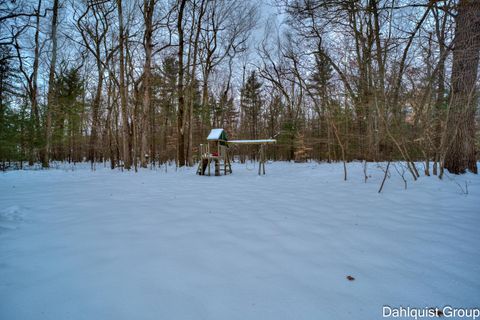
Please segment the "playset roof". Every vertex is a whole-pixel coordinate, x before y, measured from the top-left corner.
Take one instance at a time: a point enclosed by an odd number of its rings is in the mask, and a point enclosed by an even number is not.
[[[211,130],[207,138],[207,140],[211,141],[214,140],[220,140],[227,141],[227,136],[225,130],[221,128],[216,128]]]

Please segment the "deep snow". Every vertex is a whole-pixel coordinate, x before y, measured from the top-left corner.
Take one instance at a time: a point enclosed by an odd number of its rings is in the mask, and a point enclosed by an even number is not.
[[[99,166],[94,173],[84,165],[72,170],[11,171],[0,175],[0,320],[69,319],[263,319],[382,319],[382,305],[420,307],[451,306],[462,307],[479,307],[480,287],[480,196],[480,177],[471,174],[439,180],[435,177],[423,177],[413,183],[407,173],[408,189],[404,190],[403,182],[393,167],[382,194],[377,193],[384,173],[374,164],[369,164],[369,180],[364,184],[361,163],[348,163],[349,181],[343,181],[342,164],[315,164],[272,163],[267,165],[267,176],[259,176],[247,165],[233,164],[234,175],[218,177],[196,176],[195,169],[142,170],[138,173],[113,171]],[[354,281],[346,280],[347,275],[354,276]]]

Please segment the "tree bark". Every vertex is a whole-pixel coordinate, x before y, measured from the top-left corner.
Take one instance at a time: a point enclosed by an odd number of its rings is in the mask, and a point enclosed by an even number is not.
[[[97,61],[98,81],[95,96],[92,105],[92,125],[89,143],[89,159],[93,165],[96,160],[96,151],[97,135],[99,123],[99,112],[102,94],[103,87],[104,69],[101,64],[100,60]],[[96,58],[100,59],[100,57]]]
[[[475,0],[460,0],[458,8],[458,14],[456,18],[455,43],[455,47],[453,51],[453,60],[451,80],[452,84],[452,95],[450,103],[444,140],[444,149],[445,154],[444,167],[452,173],[457,174],[465,173],[467,169],[473,173],[477,173],[476,155],[475,148],[475,122],[476,100],[476,89],[477,73],[479,64],[480,42],[480,2]]]
[[[34,160],[34,150],[39,141],[40,121],[38,106],[38,70],[39,66],[40,46],[39,40],[40,24],[40,13],[42,1],[39,0],[38,5],[36,12],[35,46],[34,53],[34,60],[32,70],[30,89],[30,96],[31,108],[33,120],[33,129],[31,132],[33,133],[30,138],[30,147],[29,164],[33,166]],[[43,150],[40,155],[41,160],[43,157]]]
[[[53,6],[52,19],[52,28],[51,32],[52,44],[52,55],[50,65],[48,85],[48,91],[47,96],[48,100],[46,114],[45,148],[43,153],[42,164],[43,167],[49,167],[49,157],[51,142],[51,132],[52,114],[55,103],[55,93],[54,89],[55,81],[55,74],[57,55],[57,31],[58,9],[58,0],[54,0]]]
[[[123,154],[124,168],[128,170],[131,168],[131,164],[130,139],[130,134],[128,116],[127,101],[125,79],[125,68],[124,45],[124,28],[123,21],[122,2],[121,0],[117,0],[117,4],[119,24],[119,48],[120,56],[119,54],[120,62],[119,66],[120,78],[120,85],[119,85],[121,105],[122,120],[123,130]]]
[[[141,152],[140,150],[141,167],[146,168],[147,166],[148,157],[146,153],[148,149],[148,139],[147,134],[149,125],[148,117],[150,113],[151,103],[151,70],[152,50],[153,46],[152,39],[153,29],[152,20],[155,2],[155,0],[144,0],[144,15],[145,29],[144,36],[145,60],[143,78],[143,109],[141,113],[141,119],[142,123],[141,130]]]
[[[200,7],[200,11],[199,16],[197,21],[197,25],[193,47],[193,60],[189,86],[189,106],[188,115],[189,119],[188,121],[189,125],[188,130],[188,136],[187,157],[188,165],[193,167],[193,152],[192,154],[193,146],[193,109],[195,101],[194,97],[196,89],[196,72],[197,64],[198,46],[200,34],[201,33],[202,21],[205,11],[205,0],[202,0]]]
[[[177,89],[178,99],[177,122],[177,158],[178,166],[181,167],[185,165],[185,153],[184,118],[185,107],[184,90],[184,66],[183,64],[184,46],[183,15],[186,3],[186,0],[182,0],[180,1],[177,24],[178,37],[179,41],[178,50],[178,80]]]

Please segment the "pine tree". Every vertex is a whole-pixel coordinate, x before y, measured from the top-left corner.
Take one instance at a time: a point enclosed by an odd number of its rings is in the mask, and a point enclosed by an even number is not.
[[[81,131],[81,115],[84,107],[81,98],[84,93],[84,85],[78,70],[76,69],[70,69],[59,75],[55,82],[55,94],[57,102],[52,112],[52,143],[53,159],[58,160],[62,160],[67,157],[70,161],[80,161],[80,155],[76,151],[76,147],[80,141]]]
[[[315,68],[308,82],[309,90],[315,102],[314,105],[318,118],[318,138],[322,138],[326,137],[326,158],[329,162],[332,157],[331,148],[333,135],[331,131],[331,127],[329,124],[329,112],[328,108],[329,104],[329,96],[328,94],[331,83],[330,81],[332,77],[332,67],[325,54],[321,48],[321,51],[315,55]]]
[[[327,127],[322,124],[326,124],[325,113],[328,106],[329,98],[328,94],[329,90],[329,86],[331,85],[330,81],[332,77],[332,68],[330,64],[326,58],[324,53],[320,52],[320,53],[315,54],[315,67],[314,71],[311,76],[308,83],[309,89],[313,96],[312,98],[316,101],[315,105],[316,111],[320,119],[320,123],[321,127]],[[323,134],[326,132],[320,132]]]
[[[9,57],[11,56],[10,49],[2,45],[0,48],[0,162],[1,160],[0,166],[3,171],[6,167],[5,162],[13,160],[21,160],[21,153],[19,152],[20,138],[21,117],[18,111],[11,107],[11,103],[12,97],[17,94],[18,89],[16,85],[17,78],[15,74],[15,70]]]
[[[176,116],[177,94],[176,85],[178,74],[178,63],[175,56],[168,56],[163,59],[161,66],[158,71],[154,73],[152,86],[153,96],[153,101],[152,101],[154,112],[158,114],[158,121],[156,116],[152,117],[159,125],[159,141],[152,141],[152,147],[159,146],[160,161],[163,162],[173,159],[175,155],[171,154],[175,149],[175,145],[171,142],[176,139],[176,130],[172,130],[176,120]],[[152,152],[152,156],[155,157],[155,152]],[[156,133],[152,133],[153,137],[157,135]],[[174,137],[169,140],[168,137]]]
[[[262,110],[262,105],[263,103],[261,95],[261,91],[262,83],[260,83],[256,74],[254,70],[249,76],[244,86],[241,90],[242,95],[241,108],[243,115],[243,119],[244,123],[242,125],[244,129],[251,139],[257,139],[259,135],[259,131],[260,117]]]
[[[332,77],[332,68],[325,55],[321,53],[317,53],[315,56],[315,68],[310,79],[309,84],[310,89],[321,102],[321,104],[325,104],[328,92],[328,88],[330,84],[330,80]]]

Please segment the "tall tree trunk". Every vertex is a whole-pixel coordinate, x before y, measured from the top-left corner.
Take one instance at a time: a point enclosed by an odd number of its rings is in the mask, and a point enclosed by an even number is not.
[[[455,43],[453,54],[452,77],[452,96],[447,121],[447,125],[444,140],[444,150],[445,154],[444,167],[452,173],[456,174],[465,173],[467,169],[477,174],[477,169],[475,149],[475,130],[476,90],[477,73],[479,64],[480,42],[480,1],[474,0],[460,0],[458,8],[458,14],[456,18]]]
[[[146,168],[148,158],[146,154],[148,149],[148,139],[147,134],[149,126],[148,117],[150,113],[151,103],[151,71],[152,49],[153,48],[152,39],[153,27],[152,22],[155,0],[144,0],[144,15],[145,29],[144,36],[145,56],[145,60],[143,78],[143,108],[141,112],[141,120],[142,124],[141,129],[141,152],[140,150],[141,167]]]
[[[40,48],[39,38],[40,26],[40,14],[42,1],[39,0],[36,12],[36,22],[35,37],[34,60],[32,70],[31,82],[30,91],[31,112],[31,117],[33,121],[31,132],[30,143],[30,147],[29,164],[33,166],[34,158],[34,151],[40,142],[39,131],[40,133],[40,119],[38,107],[38,75]],[[42,153],[41,151],[40,158],[43,158]]]
[[[97,63],[98,81],[95,96],[92,105],[92,125],[89,143],[89,153],[88,157],[91,162],[93,168],[94,163],[96,160],[96,151],[97,135],[99,124],[99,112],[101,101],[103,86],[104,72],[104,68],[100,59],[100,53],[99,44],[97,44]]]
[[[200,13],[198,18],[194,41],[192,71],[191,70],[189,89],[189,108],[188,113],[189,117],[188,138],[187,155],[188,165],[193,167],[193,109],[195,101],[194,97],[196,90],[196,78],[197,59],[199,38],[201,33],[202,21],[205,11],[205,0],[202,0],[200,7]]]
[[[439,47],[439,60],[437,68],[435,102],[433,110],[434,135],[433,138],[434,160],[433,165],[433,174],[438,175],[438,163],[440,160],[441,155],[442,129],[442,121],[444,115],[442,111],[447,101],[445,97],[445,63],[447,56],[447,51],[448,49],[445,43],[446,29],[446,24],[448,16],[445,12],[442,18],[439,17],[440,8],[435,7],[433,11],[435,19],[435,32]]]
[[[124,45],[125,45],[124,36],[123,13],[122,8],[122,0],[117,0],[117,4],[119,24],[119,50],[120,54],[119,56],[120,60],[119,69],[120,74],[119,75],[120,79],[119,86],[121,106],[122,119],[123,133],[123,152],[124,168],[128,170],[131,168],[131,164],[130,139],[130,134],[128,116],[127,103],[127,99],[126,92],[127,88],[125,84],[125,68]]]
[[[178,15],[177,27],[179,43],[178,50],[178,83],[177,87],[178,99],[177,124],[177,156],[178,166],[183,167],[185,164],[185,147],[184,124],[185,101],[184,96],[184,67],[183,63],[184,45],[183,18],[184,9],[186,4],[186,0],[181,0],[180,3]]]
[[[53,109],[55,105],[55,93],[54,88],[55,74],[57,55],[57,31],[58,9],[58,0],[54,0],[53,6],[52,19],[52,28],[51,32],[52,44],[52,55],[50,65],[48,85],[48,91],[47,96],[48,100],[46,114],[45,146],[44,153],[43,151],[42,166],[45,167],[49,167],[49,156],[51,144],[51,133],[52,115]]]

